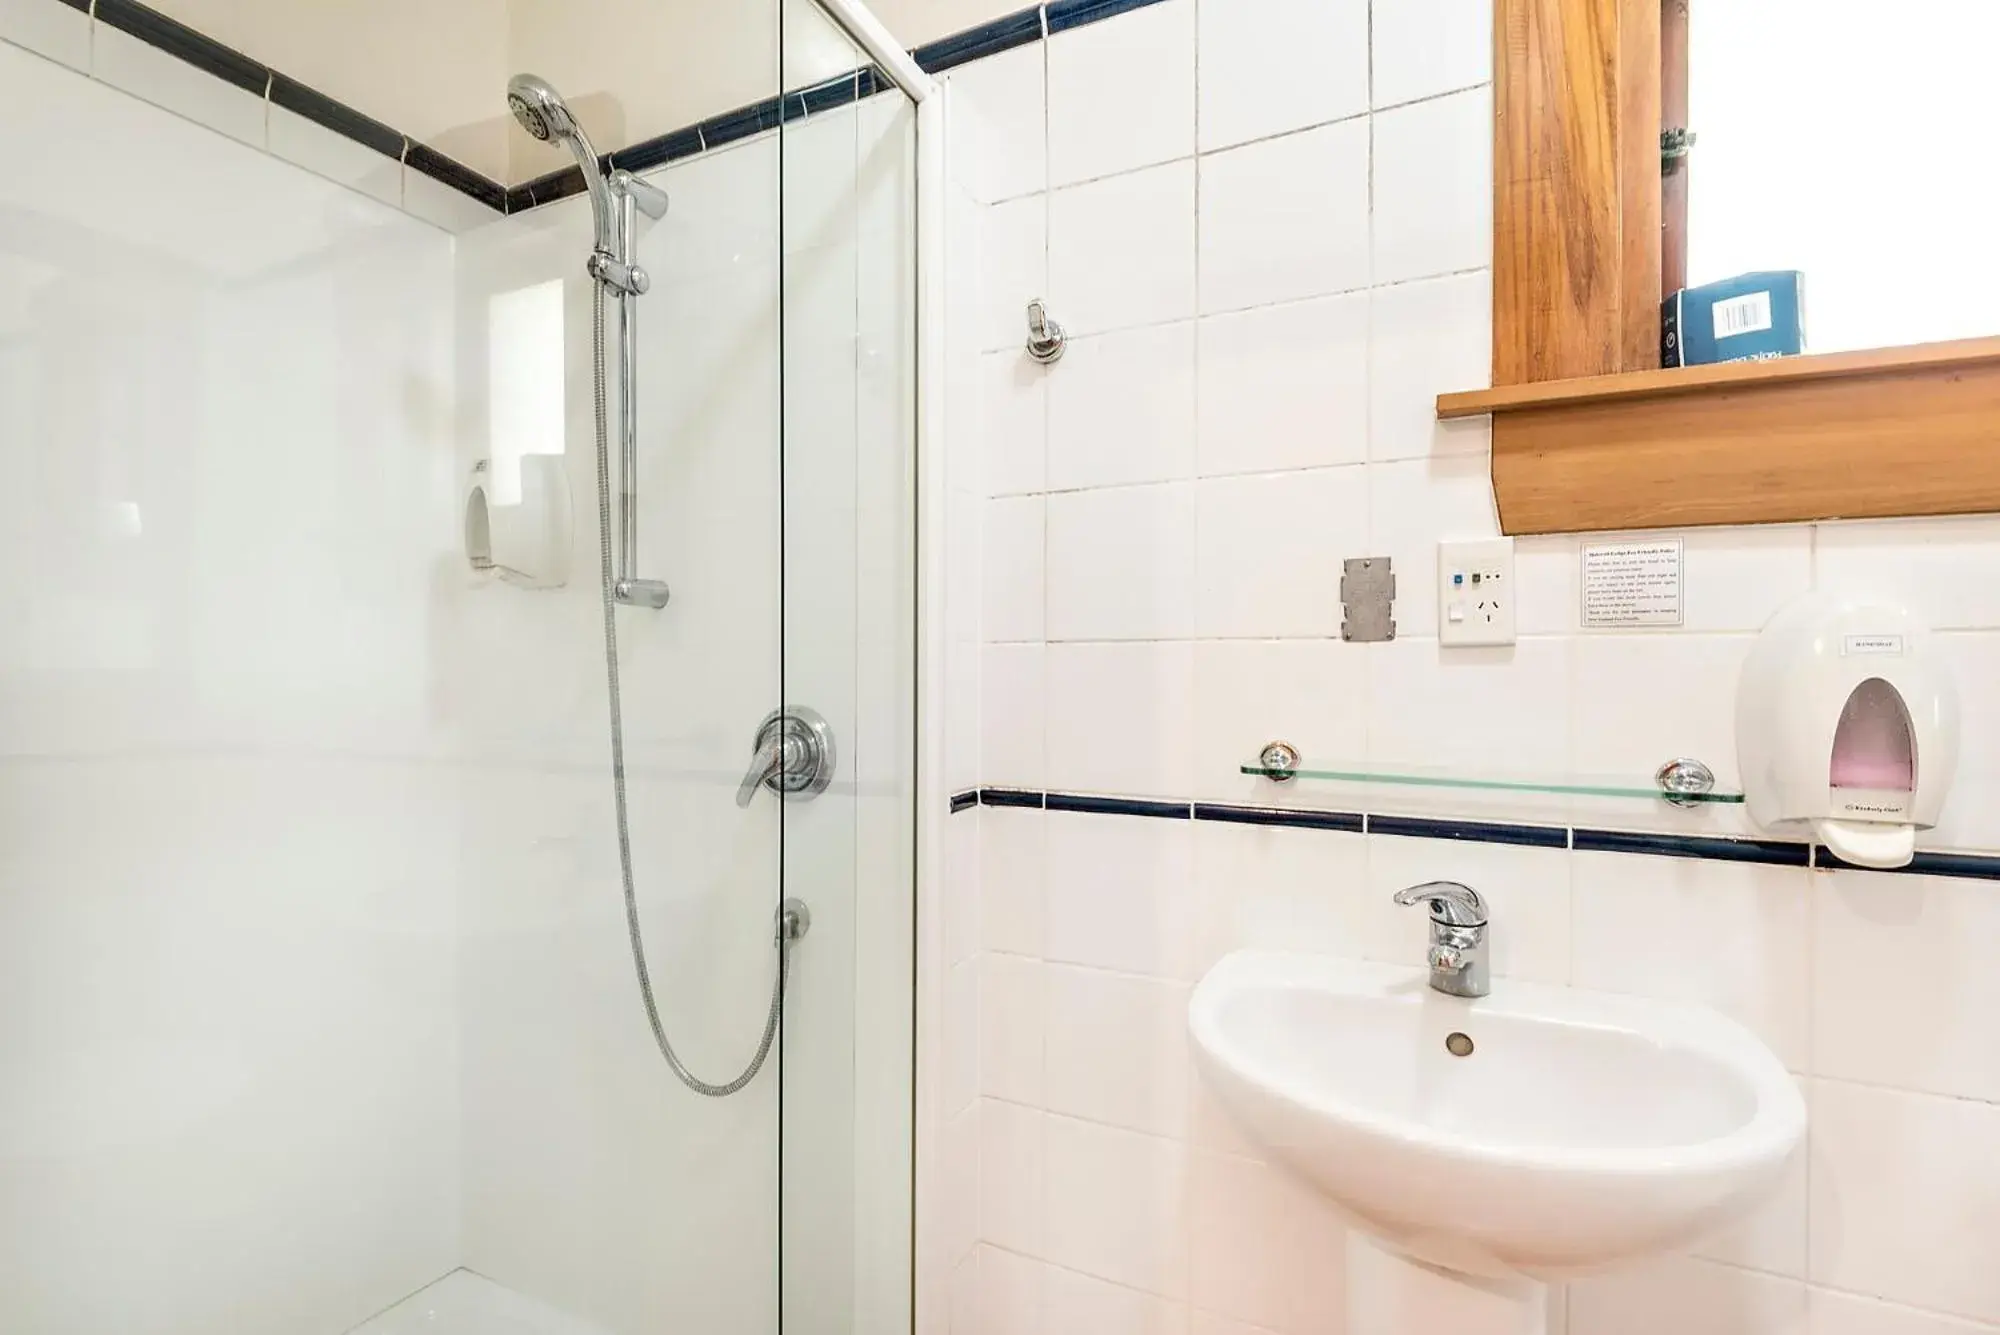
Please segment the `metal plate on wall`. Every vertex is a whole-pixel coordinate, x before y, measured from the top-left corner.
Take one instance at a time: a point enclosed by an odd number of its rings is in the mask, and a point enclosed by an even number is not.
[[[1343,640],[1362,643],[1387,641],[1395,639],[1396,629],[1392,614],[1396,588],[1391,559],[1387,557],[1345,559],[1340,589],[1345,615],[1341,631]]]

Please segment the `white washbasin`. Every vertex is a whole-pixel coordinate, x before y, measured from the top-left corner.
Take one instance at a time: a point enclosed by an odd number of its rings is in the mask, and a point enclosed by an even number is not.
[[[1193,991],[1189,1024],[1199,1069],[1238,1122],[1375,1234],[1426,1262],[1471,1273],[1557,1279],[1689,1244],[1745,1215],[1769,1193],[1805,1129],[1805,1106],[1781,1062],[1742,1026],[1705,1009],[1496,978],[1490,996],[1468,1001],[1432,991],[1423,970],[1296,954],[1241,951],[1222,960]],[[1474,1049],[1461,1058],[1446,1049],[1454,1032],[1470,1037]]]

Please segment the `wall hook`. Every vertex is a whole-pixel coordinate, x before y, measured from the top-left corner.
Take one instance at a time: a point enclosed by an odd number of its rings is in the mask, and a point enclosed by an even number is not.
[[[1026,344],[1027,354],[1040,364],[1052,364],[1061,359],[1066,349],[1067,335],[1062,325],[1049,316],[1045,302],[1039,298],[1031,301],[1027,308],[1029,335]]]

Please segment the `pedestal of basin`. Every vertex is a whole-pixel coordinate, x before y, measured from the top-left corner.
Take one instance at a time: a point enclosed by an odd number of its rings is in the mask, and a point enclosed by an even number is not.
[[[1550,1335],[1548,1286],[1530,1279],[1480,1277],[1424,1265],[1358,1231],[1349,1233],[1346,1255],[1346,1335],[1410,1335],[1414,1332],[1447,1332],[1451,1335]]]

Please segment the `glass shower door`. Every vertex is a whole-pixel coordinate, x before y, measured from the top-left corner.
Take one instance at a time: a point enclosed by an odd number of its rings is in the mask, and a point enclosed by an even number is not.
[[[782,874],[786,893],[811,902],[815,924],[786,1019],[781,1118],[781,1317],[787,1335],[864,1335],[910,1329],[914,988],[914,779],[915,109],[825,13],[808,0],[787,0],[782,10],[782,84],[788,91],[780,139],[782,207],[784,687],[787,699],[825,714],[842,743],[835,785],[816,801],[786,806]]]

